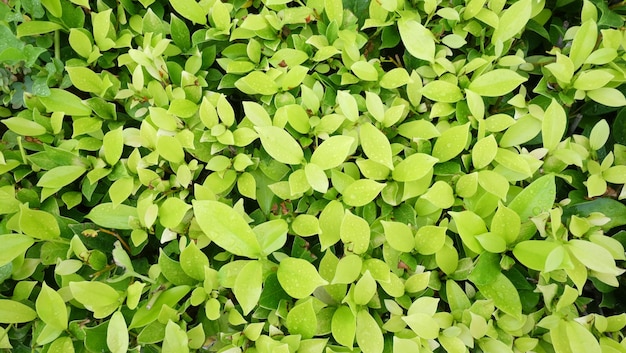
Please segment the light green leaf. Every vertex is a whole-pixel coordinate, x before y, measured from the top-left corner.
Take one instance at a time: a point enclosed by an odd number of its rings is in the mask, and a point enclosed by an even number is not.
[[[413,19],[409,19],[401,18],[398,22],[398,27],[402,41],[407,51],[413,56],[419,59],[425,60],[429,62],[433,62],[435,53],[435,42],[432,33],[420,23]]]
[[[329,21],[336,21],[337,25],[341,26],[343,21],[343,2],[340,0],[324,0],[324,10]]]
[[[179,325],[170,320],[169,320],[165,328],[165,333],[162,346],[162,353],[189,353],[188,338],[186,331],[182,329]]]
[[[556,187],[554,175],[546,175],[537,179],[523,189],[510,203],[508,207],[519,215],[522,222],[526,221],[531,217],[535,216],[540,213],[545,212],[551,209],[555,201],[556,195]]]
[[[506,10],[502,12],[498,25],[492,36],[492,42],[500,41],[505,42],[520,32],[526,25],[531,16],[532,5],[530,0],[522,0],[514,3]]]
[[[272,126],[272,121],[269,115],[265,109],[259,104],[254,102],[247,101],[243,103],[244,112],[247,118],[256,126]]]
[[[611,107],[621,107],[626,106],[626,99],[621,91],[614,88],[607,87],[604,87],[588,91],[587,92],[587,96],[593,100],[604,105]]]
[[[544,147],[551,151],[555,149],[560,142],[565,132],[567,123],[567,118],[564,110],[560,104],[554,99],[553,100],[545,112],[542,124],[542,138]]]
[[[597,26],[594,20],[589,19],[583,23],[575,34],[569,54],[569,56],[574,65],[575,69],[578,69],[585,61],[595,48],[598,35],[597,32]]]
[[[410,315],[402,317],[402,320],[408,324],[411,329],[416,334],[421,338],[426,339],[434,339],[438,337],[440,328],[437,322],[433,318],[432,316],[421,312],[417,312]]]
[[[386,166],[393,171],[392,153],[391,146],[386,136],[378,129],[369,123],[367,123],[360,126],[359,136],[361,145],[365,154],[372,160],[385,166]]]
[[[351,349],[353,347],[356,331],[356,317],[348,306],[342,305],[334,312],[331,323],[331,330],[333,338],[340,344]]]
[[[388,89],[392,89],[400,87],[410,83],[411,79],[406,69],[404,68],[394,68],[384,74],[379,83],[381,87]]]
[[[493,300],[495,307],[505,313],[520,319],[522,312],[522,306],[518,291],[508,278],[503,273],[498,273],[494,281],[490,283],[481,285],[476,284],[476,286],[480,292],[482,294],[487,298]]]
[[[408,182],[420,179],[425,176],[431,171],[433,167],[438,161],[438,159],[427,154],[421,153],[414,153],[406,158],[396,165],[392,173],[393,180],[404,182]]]
[[[257,126],[255,128],[258,133],[264,148],[270,156],[279,162],[287,164],[297,165],[302,163],[304,156],[302,149],[296,140],[287,131],[275,126]]]
[[[423,255],[431,255],[436,253],[444,246],[446,238],[446,232],[447,228],[439,226],[426,225],[418,228],[414,238],[415,248],[417,252]]]
[[[472,80],[468,88],[472,91],[482,96],[491,97],[495,97],[502,96],[512,91],[522,83],[527,81],[527,78],[525,78],[514,71],[505,69],[497,69],[485,73]]]
[[[357,121],[359,116],[359,112],[357,103],[355,98],[347,91],[337,91],[336,102],[341,110],[341,112],[348,120],[353,121]]]
[[[313,305],[313,300],[308,300],[297,305],[290,310],[286,318],[285,324],[290,333],[294,335],[301,335],[303,339],[310,339],[316,334],[317,330],[318,322]]]
[[[247,315],[249,313],[256,307],[262,292],[262,284],[263,280],[262,265],[259,261],[248,261],[246,265],[242,267],[236,278],[233,292],[242,308],[243,315]]]
[[[610,252],[601,246],[591,242],[579,239],[572,239],[565,245],[568,251],[578,259],[582,263],[591,270],[616,276],[623,274],[624,270],[617,268]]]
[[[5,234],[0,236],[0,242],[2,245],[2,250],[0,253],[0,266],[3,266],[25,253],[34,243],[33,238],[29,236],[21,234]]]
[[[581,72],[573,83],[573,88],[587,91],[599,89],[605,87],[615,76],[609,72],[605,70],[599,69],[589,70]]]
[[[367,62],[363,61],[358,61],[353,64],[350,68],[359,79],[366,81],[378,81],[378,72],[375,67],[371,64]]]
[[[598,353],[605,352],[601,348],[595,336],[586,328],[576,321],[561,321],[561,325],[564,325],[567,333],[567,337],[569,340],[569,344],[573,352]]]
[[[504,240],[505,238],[507,244],[511,244],[515,242],[519,234],[521,227],[521,219],[517,213],[504,205],[500,204],[493,217],[491,223],[491,232],[500,235]]]
[[[83,175],[86,170],[86,168],[82,166],[60,166],[52,169],[47,172],[41,177],[37,183],[37,186],[48,188],[60,188],[66,185],[70,184]]]
[[[97,313],[100,308],[117,307],[119,305],[120,295],[114,288],[102,282],[92,281],[94,282],[84,281],[79,282],[70,282],[69,287],[71,291],[73,298],[85,306],[89,310],[95,313]]]
[[[457,85],[441,80],[437,80],[429,83],[424,86],[422,92],[423,96],[431,100],[438,102],[451,103],[455,103],[463,99],[463,95],[460,89]]]
[[[102,80],[98,74],[89,69],[85,67],[66,67],[66,71],[68,72],[70,79],[75,87],[84,92],[96,93],[97,94],[102,93],[105,88]]]
[[[199,281],[203,281],[205,278],[205,273],[204,269],[209,266],[209,261],[207,257],[197,246],[195,242],[190,242],[188,246],[181,251],[179,259],[180,265],[183,271],[189,276]]]
[[[112,315],[108,325],[106,338],[107,346],[112,353],[123,353],[128,351],[129,343],[129,336],[127,326],[123,315],[119,310]]]
[[[12,131],[20,135],[25,136],[38,136],[46,134],[47,132],[46,128],[40,124],[36,122],[20,117],[11,117],[13,118],[3,119],[2,122],[4,124]]]
[[[204,233],[208,235],[211,240],[224,249],[236,255],[252,258],[258,258],[262,251],[255,234],[242,216],[230,207],[220,202],[208,200],[193,200],[193,205],[194,213],[198,224]]]
[[[482,218],[473,212],[469,211],[464,211],[460,212],[449,212],[455,223],[458,233],[462,240],[464,245],[468,247],[472,251],[476,253],[481,253],[483,249],[479,242],[475,239],[476,235],[482,234],[487,232],[487,229]]]
[[[48,325],[52,326],[58,329],[63,330],[67,329],[68,325],[68,318],[67,309],[64,300],[58,292],[51,288],[44,282],[36,301],[36,308],[38,316]]]
[[[69,42],[72,49],[77,53],[84,58],[88,58],[91,54],[93,46],[92,40],[83,30],[75,28],[71,28],[69,36]]]
[[[526,177],[530,177],[532,174],[528,162],[515,151],[511,151],[510,149],[498,148],[495,158],[494,158],[497,163],[506,168],[510,170],[521,174]]]
[[[356,320],[356,340],[359,347],[363,353],[382,353],[384,349],[384,340],[381,329],[376,321],[366,309],[362,309],[357,313]]]
[[[465,148],[470,138],[469,127],[470,129],[470,122],[463,125],[453,127],[443,132],[436,140],[432,152],[432,156],[438,159],[440,163],[446,162],[460,154]]]
[[[55,217],[50,213],[40,210],[33,210],[22,204],[20,208],[19,225],[21,232],[29,236],[37,239],[46,240],[54,239],[59,237],[61,233],[59,226]]]
[[[475,168],[481,169],[489,165],[494,159],[498,150],[498,145],[493,134],[486,137],[477,141],[473,147],[471,152],[472,156],[472,162]]]
[[[86,217],[92,220],[93,222],[102,227],[116,229],[134,229],[131,225],[131,221],[138,218],[137,209],[134,207],[122,204],[116,206],[111,203],[105,203],[94,206]]]
[[[366,220],[358,216],[353,214],[348,210],[345,214],[341,223],[340,230],[340,236],[347,249],[348,250],[356,254],[361,254],[367,251],[370,241],[370,227]]]
[[[195,23],[203,25],[207,23],[207,11],[194,0],[170,0],[169,2],[176,11],[183,17]]]
[[[57,30],[64,28],[59,24],[54,22],[44,21],[25,21],[17,26],[17,37],[32,36],[51,32]]]
[[[408,225],[398,222],[380,221],[383,226],[385,237],[387,241],[395,250],[403,252],[410,252],[414,249],[415,245],[414,235]]]
[[[68,91],[51,87],[50,91],[50,95],[43,97],[39,97],[40,102],[44,105],[48,113],[59,112],[63,112],[67,115],[80,116],[89,116],[92,111],[86,104],[84,104],[80,98]]]
[[[187,212],[192,206],[182,200],[178,198],[174,197],[168,197],[159,207],[159,220],[161,224],[165,227],[170,228],[175,228],[179,226]]]
[[[367,179],[361,179],[355,181],[346,187],[343,192],[343,202],[348,205],[357,207],[365,205],[373,201],[386,185],[385,183],[380,183]]]
[[[351,147],[354,142],[354,138],[347,136],[338,135],[340,136],[333,136],[324,141],[316,148],[311,157],[311,163],[313,163],[325,170],[334,168],[342,164],[349,155]]]
[[[29,307],[19,302],[12,300],[4,299],[0,299],[0,323],[7,324],[11,324],[24,323],[32,321],[37,317],[37,313]]]
[[[354,287],[353,296],[354,303],[358,305],[365,305],[370,302],[376,293],[377,287],[376,281],[372,276],[369,270],[366,270]]]
[[[103,139],[104,156],[106,161],[110,165],[115,165],[120,158],[122,154],[124,145],[123,128],[121,125],[119,128],[110,131],[106,133]]]
[[[277,274],[279,282],[283,289],[292,297],[297,299],[301,299],[310,295],[318,287],[329,283],[321,277],[314,266],[306,260],[288,257],[281,260],[278,269]]]
[[[327,204],[322,211],[319,217],[319,225],[321,232],[319,236],[321,246],[321,250],[325,250],[336,243],[340,240],[340,229],[345,213],[342,203],[336,200],[333,200]]]
[[[179,163],[183,162],[185,157],[185,153],[182,146],[180,142],[176,137],[167,135],[162,135],[158,137],[156,149],[159,155],[169,162],[175,163]]]
[[[283,247],[287,239],[288,225],[286,221],[282,219],[275,219],[263,223],[253,228],[255,234],[262,250],[262,255],[267,256]]]
[[[362,266],[362,262],[361,258],[357,255],[353,254],[348,254],[339,260],[335,272],[334,276],[331,283],[334,284],[348,284],[353,282],[357,279],[360,274]]]
[[[258,71],[254,71],[243,77],[234,83],[238,89],[247,94],[251,94],[272,95],[278,92],[278,86],[275,81],[271,78],[265,73]]]

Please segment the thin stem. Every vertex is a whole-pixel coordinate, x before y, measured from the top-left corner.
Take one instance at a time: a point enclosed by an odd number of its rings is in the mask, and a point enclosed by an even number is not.
[[[114,232],[101,228],[98,230],[100,231],[113,236],[118,240],[119,240],[122,245],[126,250],[130,255],[131,253],[131,249],[127,243],[120,236],[120,235]]]
[[[61,60],[60,49],[61,46],[60,41],[60,32],[59,30],[55,30],[54,35],[54,41],[55,59]]]

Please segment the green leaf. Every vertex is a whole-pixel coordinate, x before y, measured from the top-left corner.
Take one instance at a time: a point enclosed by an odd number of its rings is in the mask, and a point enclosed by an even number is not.
[[[508,278],[503,273],[498,273],[495,278],[491,283],[482,285],[476,284],[476,286],[480,292],[485,298],[493,300],[495,306],[503,312],[517,318],[521,318],[522,314],[522,307],[520,297],[518,291]]]
[[[583,351],[587,353],[599,353],[603,352],[595,336],[586,328],[576,321],[561,321],[561,325],[564,325],[572,352],[579,352]]]
[[[598,35],[597,32],[597,24],[592,20],[588,20],[583,23],[575,34],[569,54],[569,56],[574,65],[575,69],[578,69],[585,61],[595,48]]]
[[[51,214],[47,212],[39,210],[34,210],[30,209],[24,205],[20,205],[20,209],[19,224],[21,232],[29,236],[37,239],[46,240],[54,239],[59,237],[61,233],[59,226],[55,217]]]
[[[473,79],[468,88],[472,91],[482,96],[491,97],[495,97],[502,96],[509,93],[519,86],[522,83],[527,81],[527,78],[525,78],[514,71],[505,69],[496,69],[483,74]]]
[[[73,182],[85,173],[86,168],[82,166],[59,166],[48,171],[41,177],[37,183],[37,186],[48,188],[60,188],[69,184]]]
[[[242,267],[236,278],[233,292],[242,308],[243,315],[246,315],[252,311],[257,305],[262,292],[263,275],[262,270],[263,270],[261,262],[257,261],[248,261],[246,265]]]
[[[94,282],[84,281],[79,282],[70,282],[69,287],[73,298],[85,306],[89,310],[93,312],[96,318],[103,318],[115,311],[120,303],[120,294],[113,288],[105,283],[93,281]]]
[[[171,228],[175,228],[179,226],[183,220],[184,217],[191,206],[182,200],[178,198],[174,197],[170,197],[165,200],[159,207],[159,221],[164,227]]]
[[[101,227],[116,229],[133,229],[131,222],[132,221],[138,218],[137,209],[134,207],[122,204],[116,206],[111,203],[104,203],[96,206],[85,216]]]
[[[180,142],[176,137],[167,135],[162,135],[158,137],[156,148],[158,154],[168,161],[174,163],[182,163],[185,157],[185,153],[182,146]]]
[[[357,121],[359,116],[359,112],[357,102],[355,98],[347,91],[337,91],[336,101],[340,108],[342,113],[348,120],[353,121]]]
[[[99,94],[106,88],[100,76],[91,70],[85,67],[66,67],[66,71],[68,72],[70,79],[75,87],[84,92],[87,92]]]
[[[567,118],[564,110],[560,104],[554,99],[553,100],[545,112],[542,124],[542,131],[541,129],[543,143],[544,147],[551,151],[555,149],[560,142],[566,130]]]
[[[556,187],[554,175],[546,175],[537,179],[523,189],[510,203],[508,207],[519,215],[522,222],[526,221],[531,217],[538,215],[540,213],[545,212],[551,209],[555,201],[556,195]]]
[[[366,309],[362,309],[358,311],[356,318],[356,340],[359,347],[363,353],[382,353],[384,349],[384,340],[381,329],[376,321]]]
[[[361,145],[365,154],[372,160],[385,166],[393,170],[392,153],[389,141],[383,133],[371,124],[367,123],[360,126],[359,136]]]
[[[408,225],[398,222],[381,221],[384,230],[385,238],[392,248],[398,251],[405,252],[410,252],[414,249],[415,245],[415,241],[414,236],[411,230]]]
[[[202,282],[205,278],[205,273],[204,269],[209,266],[209,261],[207,257],[197,246],[195,242],[190,242],[188,246],[183,250],[181,252],[179,260],[182,269],[188,276]]]
[[[394,180],[402,182],[408,182],[420,179],[430,173],[433,167],[439,160],[436,158],[424,153],[414,153],[406,158],[396,165],[392,173],[392,176]]]
[[[521,226],[521,219],[517,213],[504,205],[500,204],[493,217],[491,223],[490,231],[504,238],[507,244],[511,244],[515,242],[520,232]]]
[[[463,95],[459,87],[455,84],[450,83],[446,81],[440,80],[436,80],[429,83],[424,86],[422,92],[423,96],[431,100],[438,102],[451,103],[455,103],[463,99]]]
[[[531,269],[544,272],[546,260],[549,254],[560,245],[554,242],[537,240],[531,240],[518,243],[513,250],[514,256],[525,266]]]
[[[2,244],[2,249],[3,249],[0,253],[0,266],[3,266],[9,263],[14,259],[20,256],[26,252],[34,243],[33,238],[29,236],[20,234],[5,234],[0,236],[0,241],[3,245]]]
[[[486,137],[477,141],[474,145],[471,152],[472,158],[472,162],[475,168],[481,169],[489,165],[494,159],[498,150],[498,145],[493,134]]]
[[[593,100],[601,104],[611,107],[621,107],[626,106],[626,98],[622,92],[614,88],[607,87],[604,87],[588,91],[587,92],[587,96]]]
[[[253,258],[257,258],[261,256],[262,249],[261,248],[255,234],[242,216],[230,207],[220,202],[207,200],[194,200],[193,205],[194,213],[199,226],[208,237],[219,246],[233,254]]]
[[[235,82],[235,85],[238,89],[247,94],[251,94],[272,95],[278,93],[278,87],[275,81],[266,74],[262,72],[258,71],[253,71],[244,77]]]
[[[56,88],[52,88],[50,91],[50,95],[43,97],[39,97],[40,102],[44,105],[48,113],[58,112],[62,112],[67,115],[78,116],[89,116],[93,110],[83,103],[81,99],[68,91]]]
[[[469,131],[470,123],[467,123],[463,125],[453,127],[443,132],[440,137],[437,138],[432,151],[432,156],[438,159],[440,164],[449,160],[450,160],[460,154],[465,148],[471,136]]]
[[[401,18],[398,22],[398,29],[403,43],[407,51],[416,58],[430,62],[434,62],[435,50],[435,43],[432,32],[417,21],[412,19]]]
[[[356,331],[356,317],[348,306],[344,305],[340,305],[333,315],[331,323],[331,332],[334,339],[340,344],[351,349],[353,347]]]
[[[17,37],[32,36],[51,32],[57,30],[64,28],[59,24],[54,22],[44,21],[26,21],[17,26]]]
[[[340,229],[345,213],[342,203],[336,200],[333,200],[327,204],[322,211],[319,217],[319,225],[321,232],[319,236],[321,246],[321,250],[325,250],[336,243],[340,240]]]
[[[368,62],[362,61],[356,61],[350,68],[359,79],[366,81],[378,81],[378,72],[374,66]]]
[[[422,312],[418,312],[407,316],[402,317],[402,320],[407,323],[413,332],[423,339],[434,339],[438,337],[440,328],[437,322],[432,316]]]
[[[568,251],[573,255],[588,268],[596,272],[609,274],[615,276],[622,274],[624,270],[617,268],[610,252],[601,246],[591,242],[579,239],[572,239],[565,245]]]
[[[20,135],[25,136],[39,136],[48,133],[45,127],[38,123],[24,118],[18,117],[11,117],[13,118],[3,119],[2,122],[4,124],[12,131]]]
[[[324,0],[324,11],[330,22],[331,21],[336,21],[337,25],[341,26],[343,22],[343,4],[342,0]]]
[[[348,205],[357,207],[366,205],[374,200],[386,185],[386,184],[367,179],[361,179],[355,181],[346,187],[343,192],[343,202]]]
[[[262,145],[269,155],[277,161],[282,163],[295,165],[302,164],[304,156],[302,149],[298,143],[287,131],[275,126],[257,126],[255,128],[259,135]]]
[[[361,258],[357,255],[353,254],[348,254],[339,260],[335,272],[334,276],[331,283],[334,284],[348,284],[353,282],[357,279],[360,274],[362,266],[362,262]]]
[[[66,306],[64,300],[58,292],[51,288],[44,282],[36,301],[36,310],[39,317],[43,321],[48,325],[56,328],[60,330],[65,330],[68,326],[68,315]]]
[[[247,101],[243,103],[244,112],[247,118],[250,119],[255,126],[272,126],[272,121],[269,115],[265,109],[259,104],[254,102],[249,102]]]
[[[301,335],[303,339],[309,339],[313,337],[317,331],[318,322],[313,305],[313,300],[308,300],[297,305],[290,310],[286,318],[285,324],[290,333],[294,335]]]
[[[207,23],[207,11],[194,0],[170,0],[169,2],[176,11],[183,17],[195,23],[203,25]]]
[[[25,305],[19,302],[12,300],[4,299],[0,299],[0,323],[7,324],[11,324],[24,323],[32,321],[37,317],[36,311]]]
[[[158,264],[162,275],[170,282],[175,285],[192,285],[198,283],[192,277],[188,276],[182,268],[181,264],[177,261],[167,256],[163,250],[164,249],[159,249],[159,253]]]
[[[354,137],[338,135],[340,136],[333,136],[324,141],[316,148],[311,157],[310,162],[316,164],[324,170],[335,168],[342,164],[349,155],[354,141]]]
[[[370,227],[366,220],[358,216],[353,214],[349,211],[346,211],[340,226],[340,235],[341,239],[346,246],[348,250],[356,254],[361,254],[366,252],[369,246],[370,240]]]
[[[495,29],[492,38],[492,42],[500,41],[505,42],[516,35],[523,30],[531,15],[532,5],[530,0],[522,0],[514,3],[506,10],[502,12],[498,25]]]
[[[475,237],[480,234],[486,233],[487,229],[482,218],[473,212],[469,211],[464,211],[460,212],[449,212],[455,223],[458,232],[465,246],[475,253],[481,253],[483,249],[482,247]]]
[[[297,299],[301,299],[310,295],[318,287],[329,283],[321,277],[314,266],[309,262],[305,260],[288,257],[281,260],[277,272],[278,280],[283,289],[292,297]]]
[[[255,234],[262,250],[262,255],[267,256],[280,249],[281,249],[287,240],[288,225],[286,221],[282,219],[275,219],[263,223],[253,228]]]
[[[165,335],[163,341],[162,349],[161,353],[189,353],[188,339],[187,332],[178,325],[169,319],[165,328]]]
[[[127,326],[123,314],[118,311],[112,315],[107,328],[107,346],[112,353],[122,353],[128,351],[129,343],[129,336]]]
[[[418,253],[425,255],[431,255],[436,253],[444,246],[446,238],[446,233],[447,227],[427,225],[419,227],[415,235],[414,242],[415,240],[415,248]]]
[[[92,40],[83,30],[75,28],[71,28],[69,36],[69,43],[72,49],[77,53],[84,58],[88,58],[91,54],[93,46]]]

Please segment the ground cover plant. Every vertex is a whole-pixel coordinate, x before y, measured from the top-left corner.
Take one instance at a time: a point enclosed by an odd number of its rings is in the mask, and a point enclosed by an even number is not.
[[[626,240],[626,130],[624,2],[595,0],[294,0],[139,0],[3,0],[0,4],[0,130],[0,352],[214,352],[301,353],[360,352],[625,353],[626,297],[623,263]]]

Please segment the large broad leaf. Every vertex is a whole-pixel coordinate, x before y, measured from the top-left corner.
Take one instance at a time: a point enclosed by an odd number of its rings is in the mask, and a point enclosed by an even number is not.
[[[430,62],[434,62],[435,48],[435,43],[432,32],[414,19],[400,19],[398,22],[398,28],[403,43],[408,52],[413,56],[419,59],[425,60]]]
[[[2,251],[0,251],[0,266],[3,266],[10,262],[14,259],[23,254],[34,244],[33,238],[26,235],[18,234],[6,234],[4,235],[0,235],[0,242],[2,245]]]
[[[488,299],[493,300],[495,306],[503,312],[517,318],[521,318],[522,312],[521,302],[518,291],[508,278],[503,273],[497,273],[494,280],[490,283],[482,285],[475,284],[482,295]]]
[[[360,179],[350,184],[343,192],[343,200],[347,205],[354,206],[363,206],[373,201],[386,185],[386,184],[367,179]]]
[[[432,156],[438,159],[440,163],[450,160],[460,154],[465,148],[471,135],[469,131],[470,123],[453,127],[443,132],[439,138],[438,136],[432,151]]]
[[[194,0],[170,0],[169,2],[176,11],[182,16],[187,19],[191,21],[202,25],[206,24],[207,18],[207,11]]]
[[[518,213],[522,222],[527,221],[530,217],[535,216],[552,208],[556,197],[556,187],[554,175],[546,175],[537,179],[521,191],[511,202],[508,206],[510,209]]]
[[[522,0],[516,2],[503,12],[498,23],[498,26],[495,30],[492,37],[492,41],[495,42],[499,40],[503,42],[508,40],[523,30],[531,15],[532,5],[531,0]]]
[[[356,317],[348,306],[342,305],[337,309],[333,315],[331,323],[331,329],[332,335],[339,344],[352,349],[356,332]]]
[[[360,142],[364,152],[370,159],[387,167],[393,170],[392,153],[391,146],[387,137],[378,129],[371,124],[367,123],[360,126],[360,130],[359,134]]]
[[[301,335],[303,339],[309,339],[313,337],[317,331],[318,322],[313,305],[313,300],[308,300],[297,305],[290,310],[286,318],[285,324],[291,334],[297,335]]]
[[[60,188],[71,183],[83,175],[86,170],[86,168],[82,166],[78,166],[74,165],[71,166],[60,166],[52,169],[47,172],[41,177],[37,183],[37,186],[48,188]]]
[[[307,297],[319,286],[328,284],[328,282],[321,277],[314,266],[309,261],[289,257],[282,260],[279,265],[277,273],[279,283],[285,291],[293,298],[300,299]]]
[[[567,118],[564,110],[560,104],[559,104],[554,98],[545,112],[542,124],[542,138],[544,147],[550,150],[554,150],[561,140],[565,132],[567,123]]]
[[[354,138],[349,136],[333,136],[323,142],[316,148],[311,157],[311,163],[315,164],[325,170],[337,167],[343,163],[350,153],[351,147],[354,142]]]
[[[366,309],[362,309],[357,313],[356,322],[356,339],[359,347],[363,353],[379,353],[383,352],[384,346],[384,340],[381,329],[376,321]]]
[[[39,97],[40,102],[43,104],[48,112],[63,112],[67,115],[86,116],[91,115],[91,109],[85,104],[76,95],[64,90],[54,88],[50,90],[50,96]]]
[[[257,126],[255,128],[259,134],[263,147],[272,158],[281,163],[298,165],[302,163],[304,155],[302,149],[296,140],[285,130],[275,126]]]
[[[103,203],[93,208],[86,217],[92,220],[93,222],[102,227],[116,229],[133,229],[130,223],[131,220],[138,218],[137,209],[134,207],[122,204],[116,206],[111,203]]]
[[[408,182],[420,179],[428,174],[439,160],[436,158],[424,153],[414,153],[406,158],[396,165],[392,173],[393,180],[404,182]]]
[[[107,346],[112,353],[120,353],[127,352],[129,344],[129,336],[127,326],[124,317],[122,313],[118,311],[114,313],[111,317],[107,330]]]
[[[19,302],[11,300],[5,299],[0,299],[0,323],[9,324],[23,323],[27,322],[32,321],[37,317],[37,313],[29,307]]]
[[[528,80],[514,71],[505,69],[497,69],[483,74],[473,80],[470,84],[468,88],[479,95],[489,97],[495,97],[502,96],[512,91],[522,83]]]
[[[22,233],[37,239],[47,240],[59,237],[61,232],[56,218],[50,213],[40,210],[34,210],[30,209],[24,205],[20,205],[19,227]]]
[[[58,292],[51,288],[44,282],[40,293],[36,301],[36,308],[38,316],[47,324],[61,330],[67,329],[68,325],[68,320],[67,309],[64,300]]]
[[[234,285],[233,292],[242,308],[243,314],[246,315],[252,311],[256,307],[262,292],[263,275],[262,270],[263,270],[262,265],[259,261],[249,261],[241,270],[237,276]]]
[[[196,220],[202,231],[208,235],[211,240],[224,249],[236,255],[252,258],[257,258],[261,256],[261,248],[255,234],[243,217],[229,206],[216,201],[204,200],[203,201],[193,200],[193,207]]]

